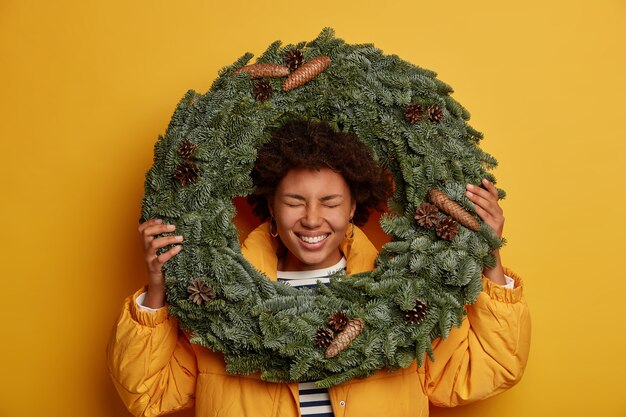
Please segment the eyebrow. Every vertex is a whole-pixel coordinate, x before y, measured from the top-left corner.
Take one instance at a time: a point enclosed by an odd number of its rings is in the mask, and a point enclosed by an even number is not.
[[[343,197],[343,195],[339,194],[331,194],[333,195],[328,195],[321,198],[320,197],[320,201],[325,202],[336,198]],[[299,200],[305,201],[305,197],[301,195],[297,194],[294,194],[288,193],[283,195],[284,197],[288,197],[293,198]]]

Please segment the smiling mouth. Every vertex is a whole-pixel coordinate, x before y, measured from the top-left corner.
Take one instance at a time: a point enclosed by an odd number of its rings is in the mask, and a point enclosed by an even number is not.
[[[314,236],[309,236],[297,235],[299,239],[306,243],[313,244],[320,242],[326,239],[329,235],[330,234],[322,234],[324,235]]]

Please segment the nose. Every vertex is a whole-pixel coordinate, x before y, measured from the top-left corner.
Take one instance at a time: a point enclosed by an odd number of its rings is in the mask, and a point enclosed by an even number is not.
[[[318,227],[323,223],[323,219],[320,213],[320,208],[316,203],[311,205],[307,205],[305,213],[301,220],[301,223],[305,228],[314,229]]]

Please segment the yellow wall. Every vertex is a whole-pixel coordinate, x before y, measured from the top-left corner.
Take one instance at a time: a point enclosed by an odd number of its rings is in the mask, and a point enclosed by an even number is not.
[[[434,416],[626,416],[626,348],[624,298],[625,183],[626,7],[624,0],[574,1],[421,1],[325,0],[310,2],[248,0],[216,2],[193,0],[58,1],[4,0],[0,2],[0,97],[2,260],[1,271],[0,416],[127,416],[105,372],[103,349],[123,297],[143,284],[145,277],[136,229],[144,175],[152,161],[152,146],[158,134],[164,132],[175,105],[188,88],[206,92],[219,69],[249,50],[257,54],[277,38],[287,43],[313,39],[327,25],[350,43],[373,42],[385,51],[431,69],[456,89],[455,97],[473,113],[472,124],[487,135],[482,145],[502,163],[496,174],[509,196],[503,203],[506,217],[504,261],[524,276],[533,316],[533,344],[527,372],[520,385],[498,397],[456,410],[433,410]]]

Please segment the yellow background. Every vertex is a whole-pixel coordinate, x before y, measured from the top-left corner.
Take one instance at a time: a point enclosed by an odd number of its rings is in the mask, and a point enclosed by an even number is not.
[[[507,190],[504,262],[525,277],[533,321],[533,342],[527,372],[520,384],[501,396],[458,409],[432,411],[433,416],[626,416],[626,352],[624,248],[626,119],[626,3],[622,1],[423,1],[322,0],[317,2],[160,0],[57,1],[1,0],[0,5],[0,98],[2,259],[1,268],[0,416],[127,416],[104,370],[105,343],[123,298],[145,282],[142,254],[136,229],[145,171],[151,166],[153,142],[164,131],[177,102],[189,88],[205,93],[219,69],[249,50],[257,55],[276,38],[288,43],[313,39],[324,26],[331,26],[349,43],[372,42],[385,51],[438,72],[440,78],[457,89],[454,96],[473,113],[472,125],[486,134],[483,147],[499,159],[498,184]]]

